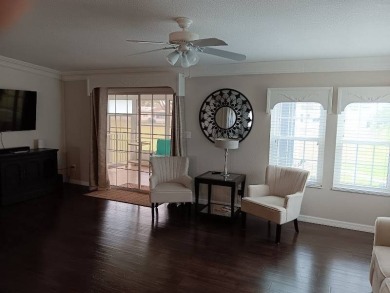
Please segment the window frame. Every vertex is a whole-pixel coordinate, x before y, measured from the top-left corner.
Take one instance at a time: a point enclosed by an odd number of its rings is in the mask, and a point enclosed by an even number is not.
[[[310,103],[319,103],[322,107],[325,116],[323,120],[323,124],[319,126],[324,128],[319,129],[321,136],[317,138],[311,137],[303,137],[297,140],[296,137],[290,141],[315,141],[319,145],[317,159],[317,176],[316,180],[309,180],[307,186],[317,188],[322,188],[323,182],[324,157],[326,136],[327,118],[326,113],[331,113],[332,111],[333,87],[317,87],[313,88],[269,88],[267,92],[267,113],[272,115],[271,112],[277,104],[285,102],[292,102],[301,103],[305,102]],[[269,162],[271,165],[272,157],[272,141],[276,137],[272,137],[272,119],[271,117],[270,130]]]
[[[337,133],[336,137],[335,152],[335,157],[333,171],[333,175],[332,190],[349,192],[369,194],[386,196],[390,196],[390,155],[388,156],[386,186],[388,187],[382,188],[353,184],[341,184],[341,177],[342,165],[341,165],[343,145],[349,141],[354,142],[357,148],[361,145],[388,146],[390,145],[390,141],[384,141],[382,140],[374,141],[366,139],[364,140],[346,140],[342,139],[345,130],[344,115],[338,115],[338,119],[336,129]],[[338,93],[337,114],[343,114],[348,105],[355,103],[390,103],[390,87],[340,87]],[[355,163],[354,168],[358,165]],[[342,134],[338,132],[342,130]],[[344,123],[341,126],[340,123]],[[371,164],[374,166],[372,161]]]

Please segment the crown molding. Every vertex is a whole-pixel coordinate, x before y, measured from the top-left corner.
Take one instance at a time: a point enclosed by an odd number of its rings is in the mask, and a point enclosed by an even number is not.
[[[211,65],[198,65],[186,69],[179,67],[160,67],[138,68],[103,70],[82,71],[62,72],[62,80],[66,81],[77,80],[85,80],[92,76],[99,75],[109,75],[132,74],[137,75],[141,74],[162,73],[181,73],[187,78],[195,77],[212,76],[250,75],[267,74],[300,73],[335,72],[382,71],[390,70],[390,56],[384,56],[382,57],[343,58],[337,59],[319,59],[307,60],[285,61],[274,61],[254,62]]]
[[[4,56],[0,56],[0,66],[11,68],[17,70],[26,72],[40,75],[51,78],[57,79],[61,79],[61,73],[58,71],[44,67],[33,64],[18,60],[10,58]]]
[[[307,60],[285,61],[273,61],[233,64],[227,64],[208,66],[195,66],[187,70],[187,77],[217,76],[232,75],[276,74],[295,73],[309,73],[332,72],[348,72],[371,71],[383,71],[390,70],[390,56],[386,56],[382,57],[349,58],[335,59],[323,59]]]
[[[144,75],[157,75],[173,73],[177,73],[177,70],[167,67],[146,67],[144,68],[139,68],[117,69],[95,70],[82,71],[78,71],[62,72],[61,75],[61,79],[64,81],[87,80],[92,77],[102,76],[107,75],[113,76],[118,75],[137,76]]]
[[[77,71],[62,72],[0,55],[0,66],[6,67],[65,81],[80,80],[86,80],[92,76],[113,75],[143,75],[173,73],[181,73],[187,78],[195,77],[212,76],[248,75],[269,74],[298,73],[340,72],[358,71],[385,71],[390,70],[390,56],[376,57],[349,58],[331,59],[322,59],[287,61],[272,61],[209,65],[199,65],[184,69],[180,67],[159,67],[116,69]]]

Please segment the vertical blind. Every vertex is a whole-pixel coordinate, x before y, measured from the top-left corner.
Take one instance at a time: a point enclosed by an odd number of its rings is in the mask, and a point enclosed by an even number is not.
[[[367,102],[365,103],[352,103],[346,106],[343,112],[338,118],[333,188],[336,189],[385,194],[390,194],[389,173],[390,141],[390,103],[383,103]]]
[[[310,176],[308,182],[308,186],[322,186],[325,134],[327,112],[320,103],[314,102],[282,102],[275,105],[271,112],[270,148],[269,161],[270,165],[275,165],[305,169],[310,171]]]

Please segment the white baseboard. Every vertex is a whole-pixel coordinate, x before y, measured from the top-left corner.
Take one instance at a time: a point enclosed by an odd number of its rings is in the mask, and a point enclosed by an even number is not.
[[[89,186],[89,183],[85,181],[82,181],[73,179],[69,179],[69,183],[80,185],[85,186]]]
[[[361,224],[354,223],[328,219],[310,216],[302,215],[300,215],[298,219],[299,221],[316,224],[334,227],[341,228],[363,232],[374,233],[374,226],[365,225]],[[89,186],[88,182],[70,179],[69,182],[73,184],[83,185],[85,186]],[[199,204],[207,204],[207,200],[205,199],[199,199]],[[217,203],[224,204],[223,202],[215,202],[213,203]]]
[[[370,233],[374,233],[374,226],[365,225],[354,223],[334,220],[322,218],[310,216],[300,215],[298,219],[299,221],[317,224],[335,227],[341,228],[358,231],[366,232]]]
[[[374,226],[372,226],[360,224],[335,220],[316,217],[303,215],[300,215],[298,219],[299,221],[328,226],[347,229],[352,230],[366,232],[370,233],[374,233]],[[207,204],[207,199],[199,199],[199,203],[202,204]],[[223,204],[223,202],[216,202],[214,203],[219,203]]]

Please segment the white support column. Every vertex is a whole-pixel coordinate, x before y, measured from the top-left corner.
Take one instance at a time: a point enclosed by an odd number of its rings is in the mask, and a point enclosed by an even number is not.
[[[185,77],[183,73],[179,73],[178,75],[177,84],[177,90],[176,92],[177,96],[185,96]]]

